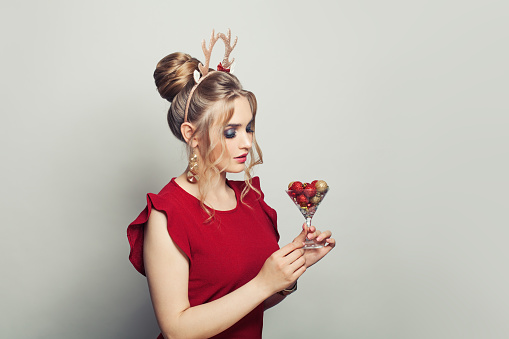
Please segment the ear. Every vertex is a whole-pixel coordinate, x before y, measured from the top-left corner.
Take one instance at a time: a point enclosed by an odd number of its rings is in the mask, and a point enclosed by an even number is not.
[[[183,122],[185,123],[182,123],[180,129],[181,129],[181,133],[186,143],[190,144],[190,146],[194,148],[198,146],[198,142],[197,139],[192,137],[195,131],[195,127],[191,123],[187,122]]]

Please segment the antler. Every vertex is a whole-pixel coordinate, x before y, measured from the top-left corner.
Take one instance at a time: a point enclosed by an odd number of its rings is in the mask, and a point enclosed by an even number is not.
[[[235,59],[233,58],[230,62],[228,59],[230,54],[236,46],[238,37],[235,37],[235,39],[233,45],[231,45],[231,31],[229,28],[227,31],[228,36],[222,33],[219,33],[218,36],[224,41],[225,45],[225,54],[222,62],[222,66],[227,69],[232,65]]]
[[[209,44],[209,48],[207,50],[205,39],[202,42],[202,49],[205,56],[205,65],[199,64],[198,67],[202,75],[202,77],[206,75],[208,75],[207,74],[209,70],[209,66],[212,50],[214,45],[217,41],[219,38],[219,34],[216,35],[213,28]]]

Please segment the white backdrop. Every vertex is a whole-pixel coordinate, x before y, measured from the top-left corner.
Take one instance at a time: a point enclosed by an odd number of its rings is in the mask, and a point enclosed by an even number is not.
[[[156,192],[186,167],[182,146],[171,134],[165,120],[168,104],[158,96],[151,74],[158,60],[174,51],[185,51],[203,60],[199,42],[214,28],[224,32],[229,26],[240,41],[234,53],[237,77],[258,97],[257,135],[266,162],[257,169],[268,203],[278,210],[282,245],[297,235],[303,218],[282,191],[291,180],[325,179],[332,188],[313,222],[322,229],[331,229],[339,242],[336,250],[300,278],[299,291],[265,315],[264,338],[430,338],[505,338],[509,337],[508,249],[508,95],[509,91],[507,1],[250,1],[135,1],[131,0],[47,1],[0,1],[1,168],[1,308],[0,338],[155,338],[158,332],[144,279],[129,263],[126,227],[144,207],[146,192]]]

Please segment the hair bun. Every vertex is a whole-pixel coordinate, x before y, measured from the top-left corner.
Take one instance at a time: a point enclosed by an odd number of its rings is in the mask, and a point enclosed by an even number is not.
[[[158,91],[162,98],[172,102],[174,98],[193,78],[193,73],[197,68],[200,61],[192,57],[188,54],[177,52],[169,55],[160,60],[154,72],[154,78]]]

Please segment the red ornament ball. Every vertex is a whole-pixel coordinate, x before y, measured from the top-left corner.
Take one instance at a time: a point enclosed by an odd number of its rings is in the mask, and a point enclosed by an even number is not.
[[[315,196],[316,192],[316,188],[315,188],[314,184],[307,184],[304,190],[304,194],[309,198]]]
[[[297,197],[297,203],[301,206],[307,206],[308,202],[308,198],[303,194],[302,194]]]
[[[302,193],[303,189],[304,189],[303,184],[299,181],[295,181],[291,183],[290,182],[289,188],[287,189],[296,191],[295,193],[299,194]]]

